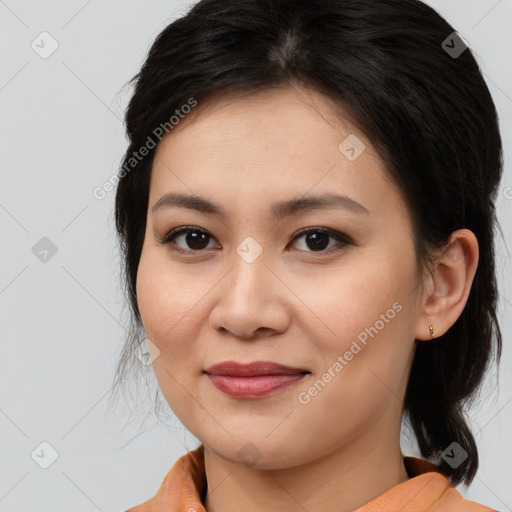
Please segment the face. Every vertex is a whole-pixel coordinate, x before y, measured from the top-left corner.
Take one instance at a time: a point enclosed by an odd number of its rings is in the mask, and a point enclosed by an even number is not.
[[[145,237],[137,278],[138,303],[146,336],[161,351],[152,364],[162,393],[182,424],[206,446],[225,459],[240,463],[245,456],[252,457],[254,467],[279,469],[305,463],[333,451],[395,435],[401,420],[402,401],[412,358],[418,314],[416,295],[418,279],[409,212],[373,146],[324,95],[301,88],[284,88],[243,98],[219,97],[200,105],[159,143],[152,171]],[[268,361],[301,370],[297,375],[267,377],[216,377],[204,372],[213,365],[230,360],[241,364]],[[184,206],[163,198],[169,194],[181,194],[205,200]],[[179,227],[187,227],[188,231],[169,233]]]

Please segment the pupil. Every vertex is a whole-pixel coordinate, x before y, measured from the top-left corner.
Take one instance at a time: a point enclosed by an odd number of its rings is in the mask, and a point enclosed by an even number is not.
[[[329,244],[327,243],[321,243],[327,241],[329,237],[330,236],[324,233],[316,232],[314,233],[310,233],[307,237],[307,243],[311,241],[313,242],[313,247],[309,247],[312,249],[323,249]]]
[[[196,249],[202,249],[205,248],[200,245],[204,242],[208,235],[206,233],[198,232],[189,232],[186,236],[186,241],[189,246],[190,247]],[[194,244],[198,244],[198,246],[196,245]]]

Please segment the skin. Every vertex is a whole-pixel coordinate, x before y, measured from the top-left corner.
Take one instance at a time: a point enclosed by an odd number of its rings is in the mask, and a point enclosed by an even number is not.
[[[408,478],[400,445],[402,407],[416,340],[431,340],[427,325],[432,324],[438,337],[448,330],[460,315],[466,303],[478,260],[478,243],[471,230],[454,231],[445,252],[439,251],[436,267],[421,273],[416,264],[411,219],[399,190],[391,180],[376,150],[331,100],[314,91],[294,85],[246,97],[214,97],[200,104],[159,143],[153,166],[145,237],[137,278],[137,297],[146,335],[161,351],[152,364],[163,395],[184,426],[205,445],[205,462],[208,485],[206,507],[209,512],[280,510],[284,511],[351,512]],[[229,397],[214,387],[203,370],[226,359],[242,362],[271,361],[309,370],[310,374],[274,395],[254,400]],[[338,207],[297,213],[276,222],[268,213],[273,202],[325,192],[345,194],[365,207],[369,213],[358,213]],[[361,349],[307,404],[298,401],[298,394],[308,390],[350,348],[353,341],[398,302],[401,308]],[[151,211],[158,200],[169,192],[194,194],[219,204],[228,212],[225,219],[179,207]],[[173,251],[172,244],[159,243],[172,228],[188,225],[203,229],[211,236],[199,249],[189,245],[184,234],[173,239],[189,256]],[[341,245],[330,236],[319,251],[304,234],[290,241],[301,228],[328,228],[348,236],[354,243]],[[337,147],[350,134],[355,134],[367,148],[352,162]],[[264,252],[249,264],[235,250],[248,236],[256,240]],[[249,465],[242,458],[249,442],[256,456]]]

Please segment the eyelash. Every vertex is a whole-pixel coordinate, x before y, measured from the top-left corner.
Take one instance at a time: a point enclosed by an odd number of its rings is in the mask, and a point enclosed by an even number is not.
[[[326,228],[314,228],[305,228],[294,234],[291,238],[288,243],[293,242],[304,235],[311,233],[320,233],[328,235],[337,241],[337,245],[328,250],[316,251],[301,251],[304,252],[311,253],[315,257],[325,256],[339,251],[347,245],[354,245],[354,243],[348,236],[334,230]],[[197,250],[187,250],[180,247],[171,241],[181,234],[193,231],[203,233],[214,239],[207,231],[195,226],[182,226],[173,229],[166,234],[163,239],[157,241],[163,245],[168,245],[172,250],[189,256],[193,253],[200,253],[205,252],[205,249]]]

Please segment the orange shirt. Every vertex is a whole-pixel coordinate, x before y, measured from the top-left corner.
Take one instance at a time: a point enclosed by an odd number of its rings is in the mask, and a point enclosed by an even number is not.
[[[390,489],[354,512],[421,512],[425,511],[442,512],[497,512],[496,510],[465,499],[449,481],[447,477],[438,471],[437,467],[427,460],[413,457],[404,457],[404,463],[410,479]],[[147,501],[124,512],[206,512],[203,502],[206,493],[206,477],[204,461],[204,446],[200,445],[197,449],[189,452],[177,460],[166,476],[156,495]]]

